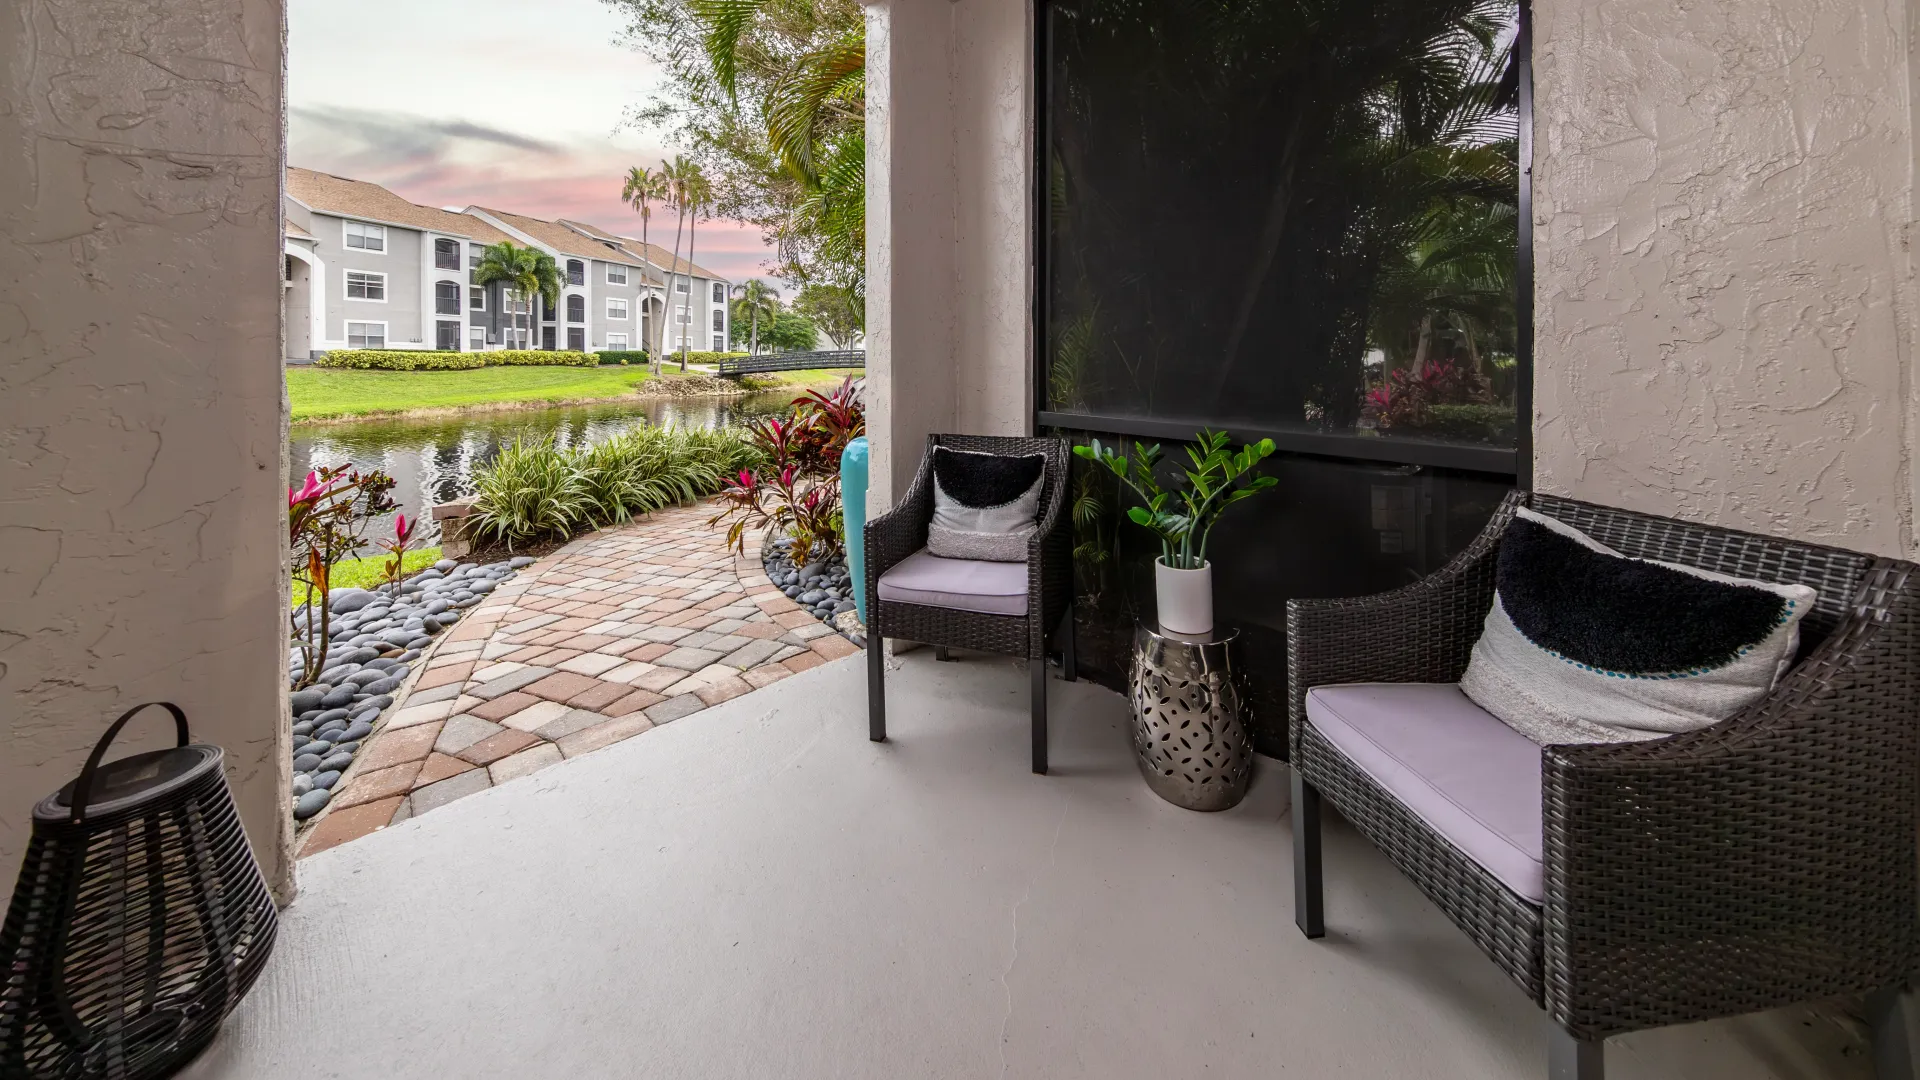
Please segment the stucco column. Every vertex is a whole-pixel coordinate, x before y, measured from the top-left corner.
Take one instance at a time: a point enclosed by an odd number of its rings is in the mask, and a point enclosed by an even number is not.
[[[867,405],[872,457],[871,512],[882,513],[910,484],[928,433],[1027,434],[1031,427],[1031,289],[1032,60],[1030,0],[873,0],[867,9],[868,213]]]
[[[0,67],[7,81],[0,129],[0,455],[0,871],[11,885],[28,835],[31,805],[77,773],[90,747],[117,713],[138,702],[169,699],[186,709],[199,740],[223,746],[242,818],[278,896],[291,895],[290,826],[280,803],[289,783],[285,694],[284,460],[286,411],[282,359],[283,12],[278,0],[23,0],[0,12]],[[162,718],[143,720],[119,753],[163,746]]]

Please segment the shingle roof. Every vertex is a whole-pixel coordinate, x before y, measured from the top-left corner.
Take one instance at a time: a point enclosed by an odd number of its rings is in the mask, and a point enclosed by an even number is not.
[[[294,238],[311,240],[315,238],[314,234],[290,220],[284,222],[286,236]]]
[[[293,198],[318,212],[467,237],[477,242],[493,244],[511,237],[478,218],[412,203],[379,185],[292,166],[287,168],[287,193]]]
[[[485,213],[563,254],[590,258],[637,267],[643,266],[642,260],[636,255],[623,249],[614,242],[589,237],[563,224],[511,213],[481,206],[468,207],[469,214],[478,211]]]
[[[567,219],[560,219],[562,225],[618,242],[636,256],[646,251],[649,262],[657,268],[664,270],[673,263],[672,274],[687,275],[690,269],[692,277],[703,278],[725,282],[729,280],[684,258],[676,260],[671,251],[654,244],[644,244],[638,239],[615,234],[588,224]]]

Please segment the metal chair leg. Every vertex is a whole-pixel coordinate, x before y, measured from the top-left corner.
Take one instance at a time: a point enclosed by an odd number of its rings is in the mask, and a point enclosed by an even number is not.
[[[1568,1031],[1559,1024],[1548,1020],[1549,1080],[1604,1080],[1604,1063],[1603,1040],[1582,1038]]]
[[[1047,676],[1045,655],[1029,658],[1032,687],[1032,771],[1043,776],[1048,770],[1047,705]]]
[[[867,639],[870,740],[877,742],[886,741],[886,730],[884,678],[884,639],[876,627],[870,626]]]
[[[1315,939],[1324,937],[1323,886],[1321,839],[1321,796],[1317,789],[1306,782],[1297,770],[1293,770],[1291,783],[1292,797],[1290,816],[1292,820],[1296,924],[1306,938]]]
[[[951,662],[952,658],[950,652],[949,647],[944,645],[938,645],[934,646],[936,662]]]
[[[1077,661],[1075,647],[1076,630],[1075,625],[1075,608],[1070,603],[1064,617],[1063,623],[1064,639],[1062,645],[1062,653],[1063,679],[1068,682],[1077,682]]]
[[[1920,996],[1905,982],[1877,991],[1867,1001],[1867,1013],[1877,1080],[1920,1080],[1920,1064],[1915,1063],[1920,1047]]]

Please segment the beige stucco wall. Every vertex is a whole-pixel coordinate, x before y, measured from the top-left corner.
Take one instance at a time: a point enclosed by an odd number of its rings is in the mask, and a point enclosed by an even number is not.
[[[1913,278],[1906,246],[1914,171],[1908,68],[1909,15],[1905,0],[1715,0],[1679,5],[1663,0],[1536,0],[1536,483],[1541,489],[1610,504],[1889,554],[1913,556],[1912,363]]]
[[[928,433],[1026,434],[1030,428],[1030,218],[1028,210],[1031,151],[1029,0],[879,0],[868,7],[868,428],[873,450],[869,509],[879,513],[910,484]]]
[[[283,25],[279,0],[19,0],[0,11],[0,161],[0,450],[0,872],[10,888],[25,843],[32,804],[75,774],[96,737],[121,709],[146,700],[171,699],[187,709],[199,740],[223,746],[243,818],[256,849],[283,898],[290,883],[289,832],[279,803],[285,776],[283,531],[284,403],[279,315]],[[160,746],[164,715],[155,715],[126,749]]]

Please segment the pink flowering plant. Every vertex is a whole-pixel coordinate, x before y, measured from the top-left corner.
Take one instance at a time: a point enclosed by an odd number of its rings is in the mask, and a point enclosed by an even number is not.
[[[746,532],[764,526],[793,540],[788,553],[796,566],[838,554],[844,549],[845,533],[839,473],[840,458],[850,440],[866,433],[859,385],[850,377],[829,394],[813,391],[795,400],[789,416],[756,421],[748,426],[749,440],[771,463],[758,470],[741,470],[720,494],[727,507],[709,521],[710,526],[729,521],[727,543],[734,551],[743,552]]]
[[[295,683],[296,690],[314,684],[323,667],[330,626],[330,568],[338,561],[355,556],[364,546],[364,533],[372,520],[392,510],[395,505],[389,494],[396,482],[378,469],[362,473],[348,465],[310,471],[301,487],[288,489],[288,519],[291,572],[295,588],[303,594],[304,606],[291,616],[292,638],[301,655],[301,671]]]
[[[390,556],[383,565],[383,573],[387,584],[396,584],[400,581],[406,552],[411,549],[417,521],[410,521],[403,512],[395,517],[394,536],[380,540],[377,545]]]

